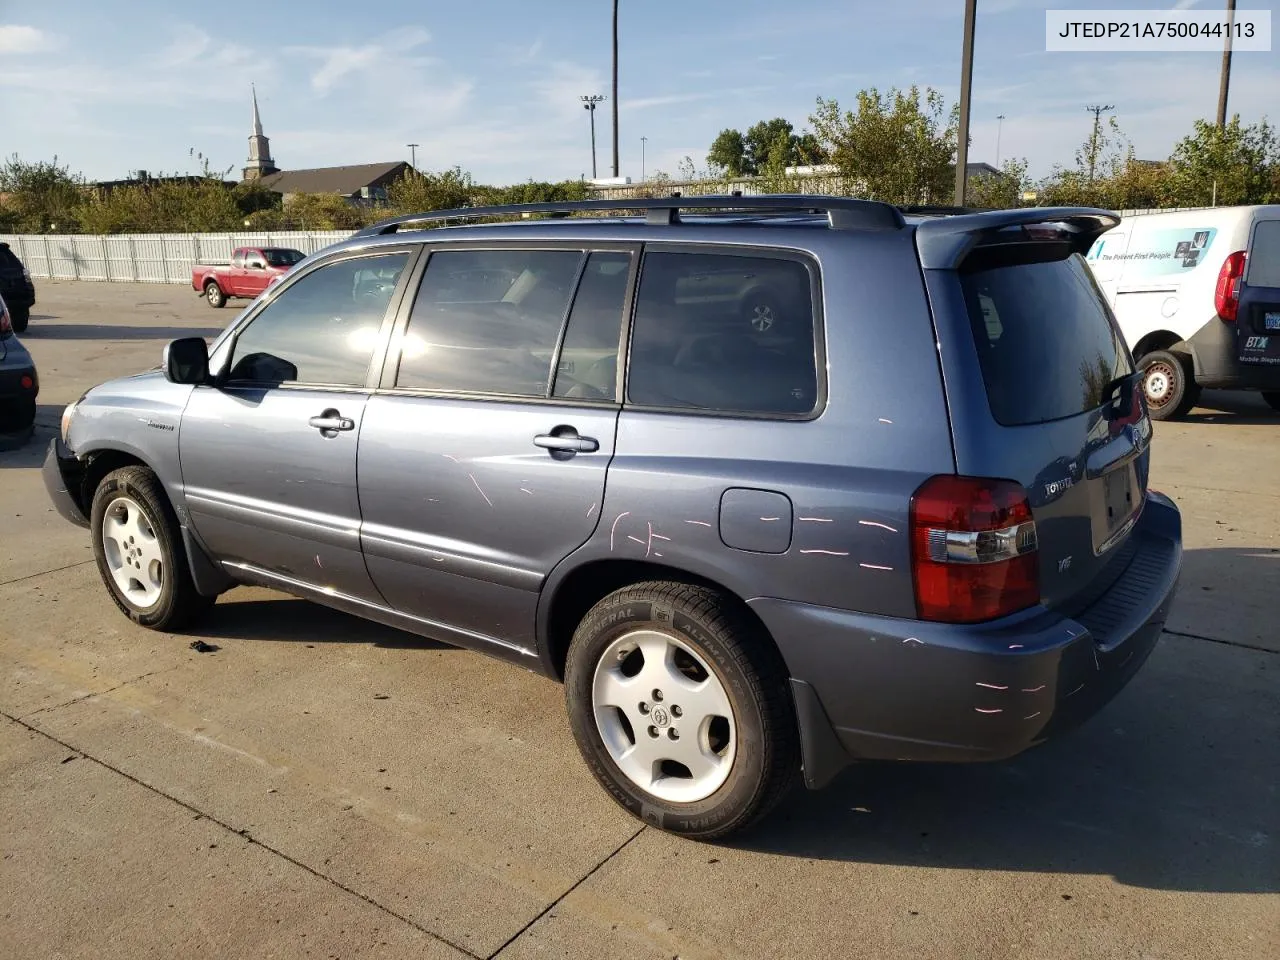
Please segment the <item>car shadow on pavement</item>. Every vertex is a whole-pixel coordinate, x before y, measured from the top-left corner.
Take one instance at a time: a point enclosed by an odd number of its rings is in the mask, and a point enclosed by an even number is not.
[[[362,643],[381,647],[411,649],[456,649],[449,645],[356,617],[303,599],[283,596],[267,599],[236,600],[228,597],[221,598],[203,623],[184,631],[194,637],[215,641],[229,639],[320,644],[335,643]]]
[[[180,326],[167,326],[103,324],[38,324],[33,317],[31,326],[21,336],[23,340],[170,340],[198,335],[210,340],[220,334],[223,328],[200,325]]]
[[[731,846],[793,857],[946,869],[1110,875],[1123,884],[1153,889],[1247,893],[1280,893],[1280,794],[1280,653],[1231,645],[1231,635],[1208,639],[1167,633],[1134,681],[1095,717],[1062,737],[1005,762],[969,765],[867,763],[850,767],[824,791],[795,790],[776,813]],[[1232,594],[1260,591],[1280,596],[1280,554],[1259,550],[1192,550],[1185,555],[1182,590],[1199,592],[1201,584],[1216,582],[1214,596],[1223,605],[1233,604]],[[1253,576],[1232,586],[1219,581],[1216,573],[1229,558],[1239,566],[1250,557]],[[1222,613],[1221,630],[1229,632],[1231,619]]]
[[[1191,413],[1185,416],[1184,422],[1191,423],[1249,425],[1280,423],[1280,411],[1273,410],[1257,392],[1209,390],[1203,392],[1199,401]]]

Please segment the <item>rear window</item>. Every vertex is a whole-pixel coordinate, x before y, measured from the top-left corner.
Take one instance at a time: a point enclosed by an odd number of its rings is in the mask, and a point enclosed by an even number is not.
[[[1070,258],[961,271],[961,282],[991,410],[997,422],[1007,426],[1039,423],[1069,417],[1101,406],[1111,382],[1133,373],[1132,361],[1083,258],[1073,254]]]
[[[1280,220],[1260,221],[1256,226],[1248,257],[1248,269],[1246,281],[1249,286],[1271,288],[1280,288]]]

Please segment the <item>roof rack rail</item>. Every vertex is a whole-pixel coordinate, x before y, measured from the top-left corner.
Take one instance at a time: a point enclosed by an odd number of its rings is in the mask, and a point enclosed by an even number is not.
[[[547,202],[459,208],[406,215],[380,222],[357,232],[354,237],[368,237],[393,234],[428,224],[460,220],[539,213],[565,216],[579,212],[644,211],[645,223],[663,225],[679,223],[679,210],[826,214],[831,229],[896,230],[905,224],[899,208],[886,203],[851,198],[808,195],[776,194],[753,196],[710,196]]]
[[[909,215],[959,215],[983,212],[983,208],[959,206],[928,204],[918,204],[914,205],[902,205],[897,208],[904,214]]]

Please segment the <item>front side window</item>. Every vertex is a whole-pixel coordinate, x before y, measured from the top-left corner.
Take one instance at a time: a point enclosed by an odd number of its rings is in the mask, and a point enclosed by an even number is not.
[[[263,253],[267,263],[274,267],[291,267],[306,257],[302,252],[291,249],[266,249]]]
[[[430,256],[403,340],[396,382],[397,388],[531,397],[547,396],[552,364],[584,256],[582,251],[510,250],[438,251]]]
[[[363,386],[382,323],[400,276],[408,261],[408,253],[341,260],[321,267],[302,276],[262,310],[237,337],[228,378],[233,381],[272,384],[295,382],[322,385]]]
[[[709,253],[648,253],[643,262],[632,334],[627,397],[632,404],[728,413],[802,415],[811,412],[817,404],[815,325],[810,272],[798,260]]]

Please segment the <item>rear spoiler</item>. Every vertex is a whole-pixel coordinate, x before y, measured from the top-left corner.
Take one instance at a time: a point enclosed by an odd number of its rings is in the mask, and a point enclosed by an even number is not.
[[[1100,209],[1076,207],[1047,207],[1004,210],[927,219],[916,225],[916,242],[922,266],[926,269],[956,269],[973,248],[983,243],[998,240],[1002,230],[1016,235],[1018,228],[1041,226],[1052,229],[1062,239],[1069,239],[1077,253],[1086,254],[1097,237],[1119,224],[1121,218],[1115,213]]]

